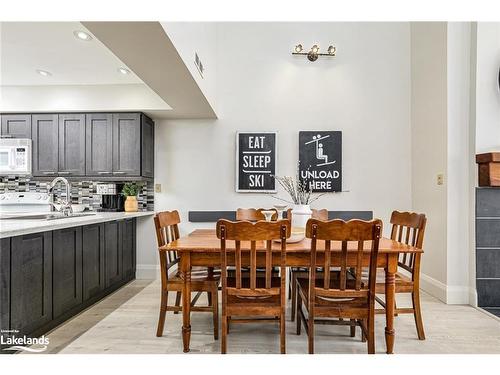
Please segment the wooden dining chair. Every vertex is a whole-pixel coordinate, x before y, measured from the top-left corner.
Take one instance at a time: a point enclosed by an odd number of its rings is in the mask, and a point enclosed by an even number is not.
[[[167,251],[161,247],[179,238],[179,232],[178,225],[180,222],[179,212],[175,211],[158,212],[154,217],[160,261],[161,283],[161,299],[159,319],[158,323],[156,336],[160,338],[163,334],[166,312],[173,310],[175,314],[183,310],[180,304],[183,285],[183,280],[181,279],[178,266],[180,258],[176,251]],[[218,287],[220,280],[220,270],[214,271],[214,268],[199,267],[192,267],[191,290],[197,292],[191,303],[191,311],[213,312],[213,319],[214,339],[218,340]],[[196,304],[202,292],[207,292],[208,300],[208,306],[198,306]],[[168,306],[168,292],[176,292],[176,300],[174,306]]]
[[[226,354],[227,347],[228,319],[232,323],[279,322],[280,330],[280,349],[282,354],[286,352],[285,343],[285,291],[286,275],[285,271],[286,259],[286,240],[290,235],[291,231],[289,219],[269,222],[263,221],[252,223],[247,221],[233,222],[222,219],[217,222],[217,236],[221,241],[222,303],[222,330],[221,353]],[[280,277],[272,276],[272,240],[281,240],[280,264]],[[236,270],[234,277],[229,277],[227,272],[228,266],[235,266]],[[257,277],[257,266],[262,266],[265,271],[265,277]],[[242,267],[249,267],[249,277],[243,277]],[[265,247],[257,249],[257,246],[264,240]],[[250,243],[250,247],[243,248],[242,242]],[[260,261],[261,257],[257,258],[257,253],[264,256],[265,261]],[[227,241],[234,241],[234,247],[229,245]]]
[[[249,221],[254,222],[262,220],[266,220],[265,215],[261,212],[265,210],[270,210],[275,211],[275,214],[273,214],[271,220],[277,220],[278,218],[277,210],[273,208],[274,209],[267,209],[261,208],[257,209],[253,208],[238,208],[236,212],[236,221]]]
[[[295,308],[296,302],[296,298],[297,290],[296,292],[297,284],[297,278],[308,278],[309,274],[309,269],[302,267],[289,267],[289,289],[288,298],[291,299],[291,321],[295,320],[296,311]],[[328,220],[328,209],[311,209],[312,213],[311,218],[326,221]],[[290,208],[287,212],[287,217],[291,220],[292,214]]]
[[[413,254],[408,254],[404,253],[399,255],[398,264],[399,271],[395,274],[395,289],[396,295],[399,293],[411,293],[412,297],[412,308],[399,308],[395,305],[395,315],[409,313],[414,315],[418,338],[425,341],[425,335],[422,317],[420,299],[420,271],[421,253]],[[391,217],[390,222],[392,226],[391,231],[391,239],[422,249],[427,218],[424,214],[405,212],[393,211]],[[385,294],[385,281],[384,274],[382,273],[377,277],[376,290],[376,294]],[[385,301],[376,296],[376,300],[384,309],[377,309],[375,313],[385,313]]]
[[[310,270],[308,279],[298,278],[297,283],[297,335],[301,334],[301,324],[304,324],[308,337],[308,349],[310,354],[314,354],[314,323],[342,325],[359,325],[368,343],[368,354],[375,353],[374,312],[377,260],[381,230],[380,220],[371,221],[351,220],[347,222],[342,220],[322,221],[315,219],[309,219],[306,228],[306,237],[311,239]],[[316,268],[318,260],[322,260],[321,267],[325,270],[330,270],[332,257],[339,257],[341,266],[338,273],[323,272],[322,277],[318,278]],[[331,247],[331,241],[338,241],[342,242],[340,254],[332,254]],[[366,241],[371,241],[370,257],[368,264],[364,258],[364,246]],[[362,283],[362,276],[363,268],[369,266],[369,284]],[[318,244],[319,240],[323,243],[321,255],[317,256]],[[348,264],[348,259],[355,259],[356,263],[354,267]],[[353,278],[349,270],[355,270]],[[304,312],[303,307],[307,313],[307,319]],[[354,250],[348,252],[349,247]]]

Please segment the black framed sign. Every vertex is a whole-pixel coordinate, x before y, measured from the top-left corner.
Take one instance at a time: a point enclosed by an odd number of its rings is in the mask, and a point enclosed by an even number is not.
[[[300,179],[307,182],[314,192],[338,192],[342,191],[342,131],[299,131],[299,167]]]
[[[277,132],[237,132],[236,137],[236,192],[276,192],[276,189],[274,176],[276,172],[277,136]]]

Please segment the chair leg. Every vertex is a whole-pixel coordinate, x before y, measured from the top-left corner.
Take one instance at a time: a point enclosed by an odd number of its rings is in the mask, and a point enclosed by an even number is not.
[[[307,321],[308,345],[308,350],[309,354],[314,354],[314,317],[309,314]]]
[[[356,321],[355,319],[351,319],[350,322],[351,322],[350,331],[350,337],[355,337],[356,330],[356,326],[355,325]]]
[[[211,299],[213,310],[213,319],[214,339],[218,341],[218,292],[218,288],[216,284],[213,290],[210,294],[214,296]]]
[[[286,326],[285,316],[284,312],[282,312],[280,318],[280,348],[281,354],[286,354],[286,337],[285,324]]]
[[[301,319],[302,305],[301,307],[302,301],[300,296],[298,293],[297,297],[296,306],[295,306],[297,314],[296,321],[296,334],[299,335],[301,334],[301,330],[302,318]]]
[[[182,293],[179,290],[176,294],[176,297],[175,306],[179,307],[180,305]],[[179,313],[178,311],[174,311],[174,314],[178,314]]]
[[[222,327],[221,334],[222,332],[221,345],[221,354],[226,354],[227,348],[227,316],[223,315],[222,318]]]
[[[396,298],[394,298],[394,316],[398,316],[397,309],[397,305]]]
[[[212,292],[207,292],[207,294],[208,306],[212,306]]]
[[[291,299],[292,288],[291,285],[292,271],[291,267],[289,268],[288,269],[288,278],[289,282],[288,289],[288,299]],[[293,304],[292,307],[293,309]],[[293,319],[292,320],[293,322]]]
[[[419,340],[425,340],[425,334],[423,324],[420,302],[419,289],[417,288],[413,291],[412,296],[413,306],[414,312],[414,316]]]
[[[291,281],[290,279],[291,287],[291,305],[292,309],[291,314],[291,321],[294,321],[296,316],[296,310],[297,290],[297,279],[295,274],[291,272]]]
[[[374,311],[372,311],[368,320],[367,332],[368,336],[367,341],[368,339],[368,354],[375,354],[375,336],[374,327],[375,323],[374,318]]]
[[[168,301],[168,292],[162,290],[161,297],[161,301],[159,317],[156,336],[160,338],[163,334],[165,319],[167,309]]]
[[[367,326],[367,321],[366,319],[362,321],[363,326],[364,324],[365,329],[360,330],[362,331],[362,336],[361,340],[362,342],[366,342],[367,340],[366,333],[365,335],[365,330]]]

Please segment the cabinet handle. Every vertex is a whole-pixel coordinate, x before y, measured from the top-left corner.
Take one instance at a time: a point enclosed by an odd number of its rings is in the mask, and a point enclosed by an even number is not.
[[[62,175],[70,175],[71,173],[72,172],[64,171],[60,171],[59,174]]]
[[[5,134],[7,135],[1,135],[0,138],[13,138],[13,135],[9,134]]]
[[[53,175],[56,173],[54,172],[43,172],[44,175]]]
[[[99,171],[98,174],[100,175],[109,174],[112,172],[103,171]]]
[[[121,171],[116,171],[118,172],[113,172],[113,174],[124,174],[127,172]]]

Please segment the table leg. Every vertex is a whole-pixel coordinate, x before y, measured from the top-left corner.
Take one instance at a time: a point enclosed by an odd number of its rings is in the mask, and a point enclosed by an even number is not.
[[[397,254],[388,254],[387,264],[385,270],[385,290],[386,302],[385,300],[386,317],[385,338],[386,342],[387,354],[392,354],[393,352],[395,336],[394,324],[395,302],[395,274],[397,271]]]
[[[191,291],[191,274],[190,253],[186,252],[181,255],[180,265],[181,269],[181,278],[183,279],[182,302],[183,325],[182,327],[183,349],[184,352],[189,352],[190,339],[191,331],[190,319]]]

